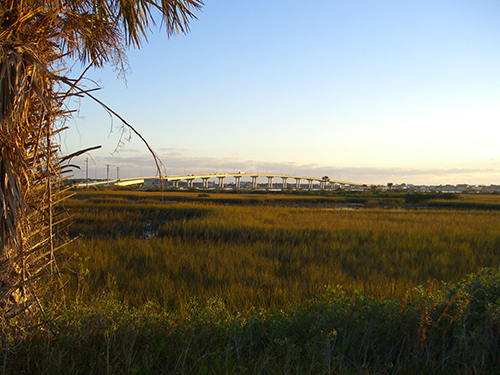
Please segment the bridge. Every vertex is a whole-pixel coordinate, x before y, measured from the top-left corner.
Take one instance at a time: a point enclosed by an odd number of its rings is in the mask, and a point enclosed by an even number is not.
[[[308,190],[313,189],[315,182],[321,190],[333,189],[337,186],[361,186],[363,184],[315,177],[282,174],[264,173],[251,173],[239,172],[235,173],[190,174],[183,175],[162,176],[160,181],[158,176],[151,177],[118,179],[94,182],[83,182],[77,185],[78,187],[104,186],[109,185],[122,186],[142,184],[151,186],[155,185],[160,186],[162,181],[164,187],[179,188],[181,181],[185,181],[188,188],[194,188],[195,180],[201,180],[203,189],[208,189],[210,179],[215,180],[212,186],[222,189],[226,188],[225,180],[228,178],[234,178],[234,189],[242,189],[241,179],[250,179],[250,189],[259,189],[258,178],[267,178],[267,184],[260,184],[269,189],[274,189],[274,179],[281,179],[281,189],[291,188],[300,189],[302,181],[306,181]],[[294,180],[292,184],[287,181],[290,179]]]

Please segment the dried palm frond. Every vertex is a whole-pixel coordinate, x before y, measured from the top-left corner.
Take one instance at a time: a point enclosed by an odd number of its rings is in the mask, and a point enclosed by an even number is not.
[[[51,38],[54,32],[54,17],[43,11],[43,7],[23,7],[23,0],[16,4],[3,2],[1,7],[0,52],[0,224],[1,231],[0,252],[0,309],[3,318],[11,318],[29,310],[38,299],[35,284],[53,271],[54,251],[53,201],[57,199],[60,174],[58,154],[58,145],[53,143],[54,121],[62,115],[62,102],[54,91],[55,83],[48,71],[61,56]]]
[[[54,251],[55,223],[61,220],[54,216],[54,205],[61,201],[63,175],[71,169],[70,157],[61,158],[55,136],[65,128],[55,125],[72,112],[64,106],[71,96],[87,96],[98,102],[109,112],[118,115],[92,95],[90,90],[78,87],[83,75],[74,81],[62,75],[66,58],[90,62],[90,66],[101,66],[108,62],[122,68],[126,61],[124,45],[139,46],[150,30],[150,25],[155,24],[154,12],[159,12],[168,35],[188,31],[189,20],[196,17],[193,12],[204,4],[199,0],[0,0],[0,258],[0,313],[1,321],[29,311],[34,304],[39,306],[37,283],[55,272],[54,263]],[[154,157],[161,178],[161,163],[151,147],[145,142]],[[135,128],[121,118],[123,124],[145,141]]]

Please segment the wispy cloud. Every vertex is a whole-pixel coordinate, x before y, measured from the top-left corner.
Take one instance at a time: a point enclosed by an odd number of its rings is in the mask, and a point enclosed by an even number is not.
[[[184,155],[187,150],[170,148],[162,150],[160,155],[164,168],[163,173],[173,175],[200,173],[216,173],[245,171],[247,173],[269,173],[299,175],[315,177],[328,176],[332,179],[359,183],[374,184],[400,183],[425,184],[468,183],[473,184],[500,184],[500,163],[494,162],[484,168],[459,167],[446,168],[354,167],[327,165],[316,163],[278,162],[255,160],[244,160],[236,156],[226,157],[192,157]],[[90,175],[99,178],[105,176],[107,164],[114,170],[119,167],[122,176],[149,176],[157,174],[153,158],[148,155],[129,155],[137,153],[133,151],[127,156],[123,153],[117,155],[93,158],[89,163]],[[74,162],[85,168],[85,155]]]

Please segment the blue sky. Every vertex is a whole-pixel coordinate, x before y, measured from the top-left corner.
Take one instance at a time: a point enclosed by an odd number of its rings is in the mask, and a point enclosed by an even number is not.
[[[204,9],[191,24],[191,33],[168,39],[164,31],[156,29],[142,49],[128,51],[130,69],[126,85],[111,67],[91,71],[88,76],[103,87],[96,95],[140,131],[160,156],[168,174],[235,171],[300,174],[371,184],[399,183],[430,184],[460,183],[500,185],[500,1],[416,1],[256,0],[206,0]],[[121,177],[154,175],[154,163],[137,136],[113,154],[119,139],[119,120],[113,120],[97,105],[85,98],[79,104],[80,114],[68,123],[71,127],[62,140],[63,153],[100,144],[102,149],[89,154],[90,176],[104,177],[107,164],[120,168]],[[84,157],[76,161],[83,166]]]

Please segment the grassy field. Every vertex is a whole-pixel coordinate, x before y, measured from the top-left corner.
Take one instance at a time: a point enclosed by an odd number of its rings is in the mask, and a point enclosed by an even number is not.
[[[253,307],[292,307],[324,292],[326,287],[340,285],[349,293],[356,291],[378,298],[404,298],[414,287],[440,281],[457,281],[483,267],[498,267],[500,263],[500,216],[496,211],[456,210],[349,209],[345,207],[329,207],[333,202],[311,205],[295,204],[296,197],[284,197],[291,204],[275,203],[279,195],[255,197],[250,194],[219,194],[198,200],[197,193],[169,193],[161,203],[156,195],[114,192],[110,194],[79,195],[66,204],[75,217],[70,236],[82,236],[67,249],[67,254],[78,254],[89,274],[81,285],[85,297],[95,295],[114,278],[119,298],[136,307],[152,300],[176,311],[193,298],[203,302],[218,297],[234,312]],[[217,204],[213,200],[225,199],[237,204]],[[74,278],[68,290],[75,293]]]
[[[63,251],[59,264],[66,285],[65,292],[44,300],[45,312],[37,316],[37,325],[25,331],[0,321],[2,343],[0,363],[3,373],[24,374],[430,374],[496,374],[500,372],[500,221],[498,196],[426,196],[402,194],[231,194],[188,192],[157,193],[120,191],[99,192],[81,191],[65,205],[75,220],[67,236],[76,239]]]

